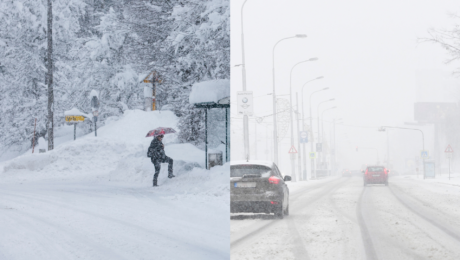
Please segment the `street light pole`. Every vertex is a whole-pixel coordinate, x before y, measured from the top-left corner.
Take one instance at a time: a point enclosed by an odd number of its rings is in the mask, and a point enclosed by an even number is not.
[[[333,123],[333,132],[332,136],[333,142],[333,154],[331,151],[331,157],[334,158],[330,161],[332,161],[332,167],[330,167],[334,170],[332,171],[335,175],[336,171],[336,168],[335,170],[336,164],[336,156],[337,152],[336,141],[336,125],[337,121],[343,120],[341,119],[343,118],[336,119],[338,118],[334,118]]]
[[[306,62],[319,60],[316,57],[315,58],[311,58],[297,63],[291,68],[290,75],[290,90],[289,94],[290,98],[290,113],[291,133],[291,150],[294,146],[294,126],[293,111],[292,92],[292,73],[295,67],[300,64]],[[295,156],[294,154],[290,154],[291,164],[291,174],[296,177],[295,172]],[[300,147],[298,147],[298,148],[300,152]],[[299,174],[300,176],[300,171]]]
[[[243,87],[243,91],[246,91],[246,78],[245,61],[244,40],[243,18],[243,9],[247,0],[245,0],[241,8],[241,27],[242,47],[242,73]],[[249,158],[249,138],[248,119],[248,115],[245,114],[243,117],[243,125],[244,141],[245,159],[248,160]]]
[[[298,147],[298,166],[299,180],[302,180],[301,167],[301,156],[300,151],[301,153],[300,146],[300,135],[299,118],[299,107],[298,96],[298,92],[296,92],[296,106],[297,104],[296,113],[296,121],[297,129]]]
[[[303,131],[306,131],[304,119],[305,119],[304,108],[304,96],[303,92],[304,88],[306,85],[308,83],[315,80],[322,79],[323,77],[324,76],[320,76],[316,78],[305,82],[301,89],[302,108],[302,127]],[[307,162],[306,156],[307,152],[306,151],[306,145],[304,141],[303,146],[303,164],[304,170],[303,175],[303,179],[308,181],[307,174],[307,169],[306,160]],[[314,140],[310,140],[311,143]],[[310,128],[312,127],[311,125]],[[299,149],[300,151],[300,146]],[[312,172],[311,175],[312,177]]]
[[[311,142],[311,152],[315,151],[314,150],[314,137],[312,121],[312,108],[311,103],[312,105],[311,99],[312,97],[315,93],[329,89],[328,87],[321,89],[313,92],[310,96],[310,100],[309,98],[310,104],[310,124]],[[314,160],[315,159],[311,158],[311,171],[312,177],[310,178],[313,178],[313,173],[316,180],[316,171],[315,167]]]
[[[323,138],[325,134],[324,133],[324,112],[328,111],[329,110],[335,109],[337,107],[332,107],[327,109],[326,109],[322,111],[321,118],[322,118],[321,123],[321,129],[322,133],[321,136]],[[326,160],[327,162],[327,157]]]
[[[334,99],[336,98],[331,98],[333,99],[326,100],[319,103],[317,109],[317,115],[318,131],[318,143],[322,143],[322,135],[320,131],[320,124],[319,109],[321,105],[322,104],[328,102],[336,100]],[[318,161],[322,161],[319,159],[322,159],[322,148],[321,151],[318,155]]]
[[[276,101],[275,80],[275,49],[276,47],[281,41],[294,38],[304,38],[308,37],[304,34],[299,34],[294,36],[281,39],[274,46],[272,52],[272,65],[273,85],[273,126],[274,156],[274,160],[275,164],[278,164],[278,144],[277,131],[276,110]]]

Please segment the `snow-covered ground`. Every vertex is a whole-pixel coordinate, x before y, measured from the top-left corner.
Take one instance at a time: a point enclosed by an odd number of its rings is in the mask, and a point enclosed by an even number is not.
[[[174,159],[174,171],[176,178],[167,179],[167,165],[163,164],[159,179],[159,187],[151,188],[154,168],[146,154],[151,138],[144,138],[148,131],[158,127],[176,127],[177,119],[170,111],[145,112],[136,110],[127,112],[121,117],[108,120],[105,126],[99,129],[97,138],[91,134],[60,143],[53,151],[40,154],[28,152],[11,160],[0,163],[0,243],[0,259],[229,259],[229,189],[228,185],[229,165],[215,167],[208,171],[204,169],[204,152],[190,144],[178,144],[175,134],[166,135],[164,139],[166,154]]]
[[[440,177],[436,179],[425,180],[411,176],[390,177],[390,186],[370,185],[363,187],[362,177],[341,177],[305,182],[289,183],[290,191],[290,215],[281,220],[275,219],[272,215],[258,214],[231,214],[231,255],[233,259],[460,259],[460,209],[460,188]]]

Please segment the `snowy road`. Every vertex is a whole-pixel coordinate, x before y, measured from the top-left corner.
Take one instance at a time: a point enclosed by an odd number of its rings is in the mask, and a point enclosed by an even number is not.
[[[213,259],[228,259],[229,241],[228,232],[218,232],[228,230],[228,204],[217,208],[220,198],[213,199],[190,195],[177,195],[166,186],[154,190],[146,185],[103,182],[83,182],[50,181],[18,184],[0,184],[0,259]]]
[[[291,184],[290,215],[283,220],[279,220],[270,215],[260,214],[231,214],[231,259],[460,259],[460,201],[460,186],[430,182],[412,178],[396,177],[390,179],[390,186],[378,185],[363,186],[362,178],[348,177]]]

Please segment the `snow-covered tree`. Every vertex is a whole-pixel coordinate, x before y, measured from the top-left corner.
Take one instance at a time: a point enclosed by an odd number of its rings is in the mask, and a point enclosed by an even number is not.
[[[98,125],[103,125],[106,117],[122,114],[127,109],[143,108],[143,90],[138,83],[152,71],[156,71],[162,81],[157,87],[157,99],[160,106],[167,104],[172,105],[176,114],[180,117],[181,140],[202,143],[204,136],[204,110],[194,109],[188,102],[191,85],[204,80],[229,78],[230,47],[229,34],[229,0],[209,0],[205,1],[191,0],[53,0],[53,58],[54,128],[65,124],[63,112],[75,107],[84,112],[90,113],[90,92],[94,89],[98,91],[101,105]],[[37,137],[46,137],[47,95],[45,82],[47,41],[46,28],[47,0],[16,0],[12,1],[0,1],[0,79],[0,99],[3,115],[0,119],[0,147],[18,145],[32,139],[34,122],[37,117]],[[83,131],[90,131],[89,125],[82,124]]]

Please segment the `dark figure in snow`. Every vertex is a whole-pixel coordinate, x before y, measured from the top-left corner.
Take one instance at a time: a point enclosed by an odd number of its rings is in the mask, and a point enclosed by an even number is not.
[[[155,168],[155,172],[153,182],[153,186],[158,186],[157,184],[157,180],[161,167],[161,163],[168,163],[168,177],[171,178],[175,177],[173,174],[173,159],[165,155],[164,146],[163,142],[162,144],[163,135],[159,135],[156,137],[154,137],[153,141],[152,141],[148,150],[148,156],[151,157],[151,160],[154,165]]]

